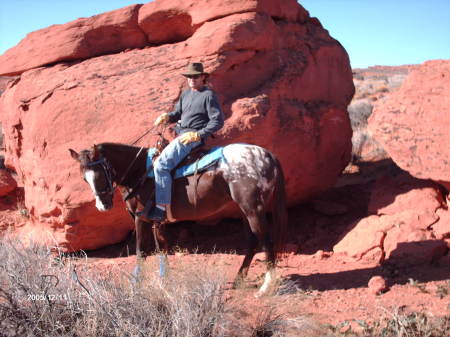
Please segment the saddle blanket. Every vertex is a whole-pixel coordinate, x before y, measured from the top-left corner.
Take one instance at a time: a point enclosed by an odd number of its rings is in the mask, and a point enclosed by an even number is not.
[[[184,166],[177,168],[173,173],[173,178],[175,179],[192,175],[196,172],[201,172],[205,170],[213,165],[218,161],[223,158],[223,147],[213,147],[203,156],[198,160],[194,162]],[[148,151],[147,162],[146,162],[148,174],[148,177],[154,178],[153,164],[152,159],[156,150],[155,148],[150,148]]]

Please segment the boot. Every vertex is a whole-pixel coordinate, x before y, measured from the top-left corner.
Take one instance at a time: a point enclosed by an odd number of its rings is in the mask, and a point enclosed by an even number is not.
[[[136,216],[141,220],[147,222],[151,222],[156,221],[160,222],[166,220],[166,211],[157,207],[155,207],[151,208],[146,206],[143,211],[139,212],[136,213]]]

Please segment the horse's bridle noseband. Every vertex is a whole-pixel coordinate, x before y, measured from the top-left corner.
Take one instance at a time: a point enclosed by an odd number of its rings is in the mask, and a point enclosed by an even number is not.
[[[91,167],[99,165],[101,166],[104,172],[108,185],[106,189],[102,191],[96,191],[96,195],[98,196],[102,196],[108,194],[112,196],[114,195],[116,186],[114,186],[113,181],[114,170],[109,162],[106,158],[103,157],[99,159],[99,160],[87,163],[85,167]]]

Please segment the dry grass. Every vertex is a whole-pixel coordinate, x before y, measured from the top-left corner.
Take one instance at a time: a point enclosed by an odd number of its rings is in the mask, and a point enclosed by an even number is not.
[[[286,331],[294,329],[298,321],[284,319],[276,314],[272,308],[263,308],[255,321],[250,322],[243,320],[237,307],[228,303],[225,291],[227,284],[221,275],[226,274],[216,268],[207,271],[204,266],[191,264],[183,266],[161,278],[156,273],[157,268],[155,259],[143,265],[139,280],[119,266],[96,270],[96,265],[82,258],[68,258],[44,248],[30,244],[26,247],[21,242],[4,239],[0,245],[0,336],[50,336],[127,336],[190,337],[251,336],[255,337],[268,336],[287,336]]]
[[[21,243],[4,239],[0,244],[0,337],[19,336],[23,337],[30,336],[104,336],[213,337],[287,337],[360,336],[411,337],[422,336],[435,337],[449,335],[450,318],[430,318],[422,314],[404,315],[398,312],[389,315],[386,319],[370,323],[360,321],[346,322],[336,326],[320,324],[307,316],[297,317],[291,313],[285,313],[279,308],[288,308],[305,297],[315,295],[301,290],[294,283],[280,282],[274,296],[260,302],[246,302],[237,290],[233,299],[226,290],[227,285],[222,276],[225,272],[212,267],[210,272],[200,264],[187,264],[161,278],[157,274],[156,258],[143,265],[139,281],[119,266],[107,269],[81,258],[67,258],[31,244],[26,247]]]
[[[450,317],[430,317],[422,313],[411,313],[407,314],[401,313],[401,309],[394,312],[387,312],[387,318],[370,323],[363,321],[355,321],[359,326],[359,332],[354,332],[351,328],[346,330],[344,336],[370,337],[380,336],[387,337],[441,337],[450,335]]]
[[[4,241],[0,243],[1,272],[0,277],[0,336],[184,336],[228,336],[233,328],[233,319],[228,320],[223,293],[224,282],[217,277],[201,272],[194,273],[186,271],[176,275],[170,275],[162,279],[144,269],[142,276],[138,282],[129,274],[119,269],[99,272],[88,267],[84,260],[57,258],[49,250],[35,246],[25,247],[18,242]]]

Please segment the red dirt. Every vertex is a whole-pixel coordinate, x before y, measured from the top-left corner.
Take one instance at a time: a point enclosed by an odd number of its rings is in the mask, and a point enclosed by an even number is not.
[[[278,272],[286,286],[281,288],[286,290],[286,294],[258,299],[254,298],[257,286],[261,285],[264,271],[263,262],[258,258],[253,262],[244,288],[236,290],[228,289],[228,295],[231,300],[241,303],[241,308],[247,315],[251,315],[268,305],[274,305],[278,313],[291,317],[308,316],[322,323],[337,324],[344,321],[358,320],[371,321],[389,316],[399,310],[403,312],[421,312],[434,316],[450,315],[450,296],[438,289],[450,289],[450,257],[446,256],[437,265],[398,267],[392,265],[378,266],[349,262],[339,256],[320,258],[315,254],[300,254],[290,255],[281,261],[278,267]],[[243,259],[243,254],[235,253],[226,254],[222,253],[208,254],[173,254],[168,256],[170,273],[176,272],[180,265],[190,263],[226,271],[230,284]],[[92,265],[97,270],[118,268],[131,272],[135,263],[135,256],[108,258],[92,258]],[[366,286],[373,275],[382,275],[388,282],[389,290],[380,295],[373,295]],[[154,255],[146,260],[157,273],[157,261]],[[296,292],[293,284],[298,287]]]
[[[333,254],[332,247],[351,227],[353,221],[367,214],[367,206],[372,183],[340,187],[326,193],[326,200],[345,203],[349,211],[342,215],[326,216],[315,211],[312,202],[289,209],[289,229],[288,240],[289,248],[298,252],[285,255],[278,267],[278,274],[282,280],[281,291],[283,295],[258,299],[253,298],[257,286],[261,285],[264,271],[263,253],[256,254],[243,290],[228,290],[229,299],[239,303],[244,315],[255,316],[260,309],[273,304],[277,311],[290,317],[306,316],[323,323],[337,324],[344,321],[357,319],[371,321],[385,317],[389,317],[397,311],[406,312],[421,312],[438,317],[450,315],[450,258],[448,254],[432,265],[396,265],[388,260],[382,265],[370,264],[352,261],[343,255]],[[227,274],[227,280],[232,281],[243,259],[245,245],[244,234],[240,221],[228,220],[216,226],[207,227],[191,224],[182,224],[172,225],[169,233],[174,239],[177,253],[173,253],[168,257],[171,272],[175,272],[183,264],[191,263],[198,266],[209,266]],[[128,255],[134,246],[133,237],[126,243],[89,253],[91,261],[98,268],[114,268],[118,265],[131,271],[135,262],[135,256],[115,257]],[[382,276],[387,282],[388,290],[380,295],[374,295],[368,288],[369,280],[374,276]],[[147,259],[157,273],[156,258],[152,256]]]
[[[344,256],[332,253],[332,247],[351,228],[353,221],[367,214],[368,199],[373,182],[356,185],[349,185],[326,192],[326,200],[344,203],[349,210],[344,214],[331,216],[318,213],[312,202],[289,209],[289,248],[298,252],[285,255],[278,267],[278,274],[282,279],[280,295],[257,299],[253,297],[257,286],[261,285],[264,271],[263,254],[259,253],[254,259],[244,288],[226,291],[231,303],[238,303],[243,318],[248,317],[252,318],[268,306],[273,306],[277,312],[289,317],[307,317],[318,322],[336,324],[346,321],[359,320],[372,321],[385,317],[390,317],[398,310],[404,312],[421,312],[435,316],[450,316],[450,258],[448,254],[432,265],[397,265],[387,261],[382,265],[353,262]],[[245,246],[243,227],[239,221],[227,220],[216,226],[202,226],[188,223],[174,224],[168,228],[177,252],[169,255],[169,270],[174,274],[181,265],[207,266],[225,274],[231,283],[243,259]],[[134,239],[132,234],[126,242],[88,253],[90,264],[97,270],[121,269],[131,271],[135,265]],[[18,208],[8,199],[2,198],[0,204],[0,223],[19,225],[21,217]],[[374,295],[368,288],[369,280],[374,276],[382,276],[387,282],[389,289],[380,295]],[[151,255],[146,262],[157,272],[156,257]]]

